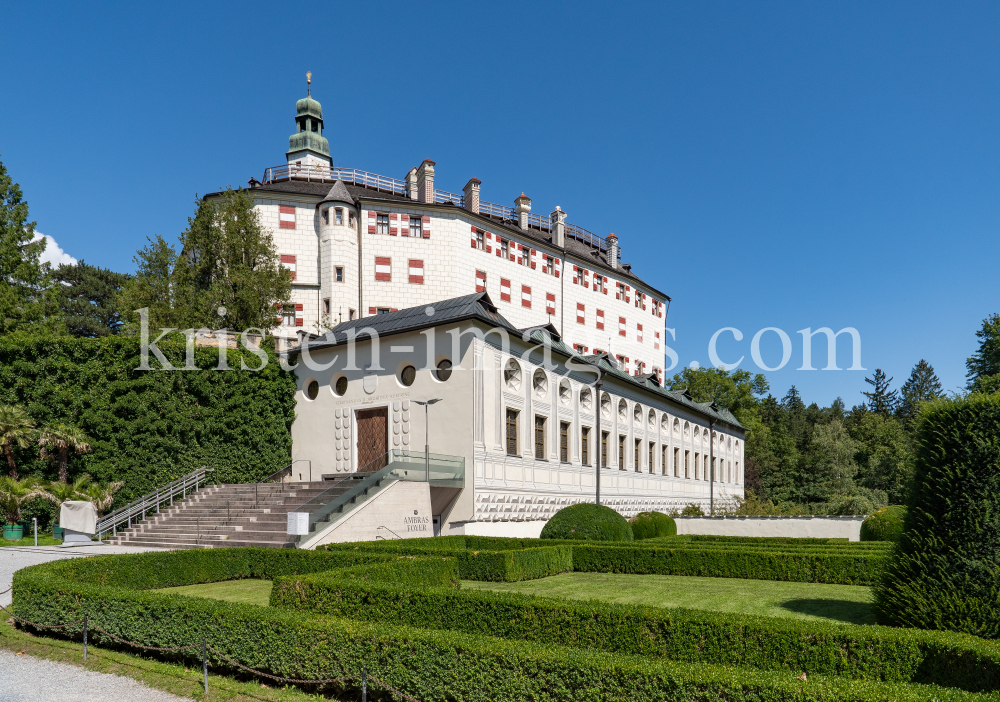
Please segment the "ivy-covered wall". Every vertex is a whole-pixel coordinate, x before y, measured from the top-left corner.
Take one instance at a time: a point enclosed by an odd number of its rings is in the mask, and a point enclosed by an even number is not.
[[[227,350],[229,371],[218,371],[219,350],[215,348],[195,348],[195,371],[163,371],[151,355],[149,371],[134,370],[141,364],[139,339],[115,337],[99,339],[72,339],[22,342],[0,339],[0,403],[23,405],[39,426],[62,422],[79,426],[91,438],[92,452],[70,458],[70,477],[87,472],[95,481],[122,480],[126,483],[114,502],[116,507],[202,465],[214,467],[219,482],[253,482],[288,464],[291,451],[290,425],[294,417],[295,374],[281,370],[276,357],[269,350],[267,366],[261,371],[240,370],[242,358],[250,368],[260,367],[261,360],[245,350]],[[57,469],[39,458],[38,447],[17,450],[18,472],[55,479]],[[158,346],[177,368],[184,367],[184,343],[161,341]]]

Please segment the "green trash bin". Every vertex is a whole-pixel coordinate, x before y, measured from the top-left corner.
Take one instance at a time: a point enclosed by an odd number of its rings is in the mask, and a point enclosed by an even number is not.
[[[57,525],[53,525],[53,538],[57,540],[63,540],[64,536],[64,532],[63,528]]]
[[[23,536],[23,525],[6,526],[6,524],[3,528],[3,536],[4,540],[20,540]]]

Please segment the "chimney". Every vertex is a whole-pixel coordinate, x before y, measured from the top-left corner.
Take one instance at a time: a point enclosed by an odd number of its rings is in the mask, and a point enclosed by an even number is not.
[[[480,191],[481,181],[473,177],[468,182],[464,188],[464,208],[473,213],[478,214],[480,210],[479,205]]]
[[[523,230],[528,230],[528,214],[531,209],[531,199],[522,193],[515,201],[514,211],[518,220],[518,226]]]
[[[412,167],[405,177],[407,190],[407,197],[412,200],[418,200],[418,190],[417,167]]]
[[[612,269],[617,269],[619,252],[618,240],[615,234],[611,232],[606,239],[607,245],[607,255],[608,263]]]
[[[425,159],[418,169],[417,174],[417,180],[418,200],[427,203],[434,203],[434,167],[435,163],[429,159]]]
[[[566,215],[558,205],[550,216],[553,245],[565,248],[565,225]]]

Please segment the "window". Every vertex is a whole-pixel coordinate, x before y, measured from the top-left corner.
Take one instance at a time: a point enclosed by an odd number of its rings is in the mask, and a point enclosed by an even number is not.
[[[565,422],[560,422],[560,461],[564,463],[569,463],[569,423]]]
[[[599,275],[594,275],[594,292],[604,293],[604,286],[603,282],[604,280],[603,276]]]
[[[356,317],[356,310],[352,308],[353,309],[349,309],[349,320],[354,320]]]
[[[391,257],[375,257],[375,281],[390,282],[391,280]]]
[[[452,364],[450,360],[444,359],[437,364],[436,375],[439,381],[446,382],[452,376]]]
[[[282,324],[286,326],[296,326],[295,307],[296,306],[287,304],[282,306]]]
[[[703,479],[706,481],[710,480],[709,469],[709,460],[708,456],[703,456]]]
[[[406,387],[410,387],[415,380],[416,371],[414,365],[408,365],[401,370],[400,378],[401,384]]]
[[[484,232],[480,230],[476,230],[475,235],[475,248],[482,250],[485,248],[484,236]]]
[[[590,427],[582,427],[581,432],[581,461],[584,466],[590,466],[590,461],[589,445],[590,439]]]
[[[323,308],[324,314],[330,314],[331,308],[330,298],[324,298],[323,301]]]
[[[624,283],[618,282],[616,285],[616,299],[622,300],[626,300],[626,287]]]
[[[409,283],[414,284],[424,284],[424,267],[423,260],[409,259],[408,263]]]
[[[422,222],[420,217],[409,216],[409,236],[420,238],[422,237]]]
[[[619,369],[625,369],[625,357],[620,354],[616,354],[616,359]]]
[[[679,455],[680,449],[675,447],[673,454],[673,477],[679,477]]]
[[[389,234],[389,218],[388,214],[377,214],[377,234]]]
[[[652,474],[655,473],[655,443],[651,442],[648,445],[648,472]]]
[[[668,473],[668,449],[666,445],[663,445],[661,452],[661,474],[666,476]]]
[[[347,393],[348,385],[348,379],[344,376],[339,376],[335,381],[333,387],[335,395],[342,396]]]
[[[507,387],[513,390],[517,390],[520,387],[521,371],[519,364],[513,359],[508,359],[504,371],[504,380]]]
[[[626,470],[625,461],[625,444],[626,438],[623,434],[619,436],[618,451],[618,462],[619,470]]]
[[[545,430],[546,418],[535,416],[535,458],[541,460],[545,460]]]
[[[607,467],[608,465],[608,432],[601,432],[601,462],[602,466]]]
[[[337,266],[335,269],[335,281],[339,283],[344,282],[344,268],[341,266]]]
[[[500,256],[504,259],[509,259],[509,241],[501,239],[500,246]]]
[[[343,210],[340,208],[335,208],[335,225],[343,225]]]
[[[517,424],[518,412],[507,408],[506,413],[506,442],[508,455],[517,455]]]
[[[634,469],[635,472],[642,472],[642,439],[636,439],[634,443],[634,455],[633,453]]]
[[[543,272],[549,274],[553,274],[554,270],[554,258],[546,254],[543,254]]]
[[[588,347],[582,344],[574,344],[573,347],[575,351],[579,354],[583,355],[588,352]]]
[[[350,228],[355,226],[355,219],[354,214],[351,210],[348,213],[348,220]]]
[[[379,307],[377,308],[376,309],[376,314],[379,315],[384,314],[388,314],[391,310],[390,308],[386,307]]]
[[[329,223],[329,210],[327,209],[323,209],[321,214],[322,216],[322,221],[324,225],[328,225]]]
[[[315,380],[311,380],[306,387],[305,393],[309,400],[314,400],[317,398],[319,390],[319,383]]]
[[[684,455],[684,478],[690,478],[690,451],[685,450]]]

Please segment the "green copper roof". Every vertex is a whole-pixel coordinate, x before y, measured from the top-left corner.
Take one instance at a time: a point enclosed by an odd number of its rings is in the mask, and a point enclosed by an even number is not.
[[[296,120],[297,132],[289,137],[289,145],[288,156],[301,152],[308,151],[329,159],[330,155],[328,140],[322,135],[323,127],[322,108],[320,103],[309,96],[296,101]]]
[[[300,116],[310,116],[318,118],[321,121],[323,117],[321,104],[310,97],[306,97],[297,101],[296,105],[297,115]]]

